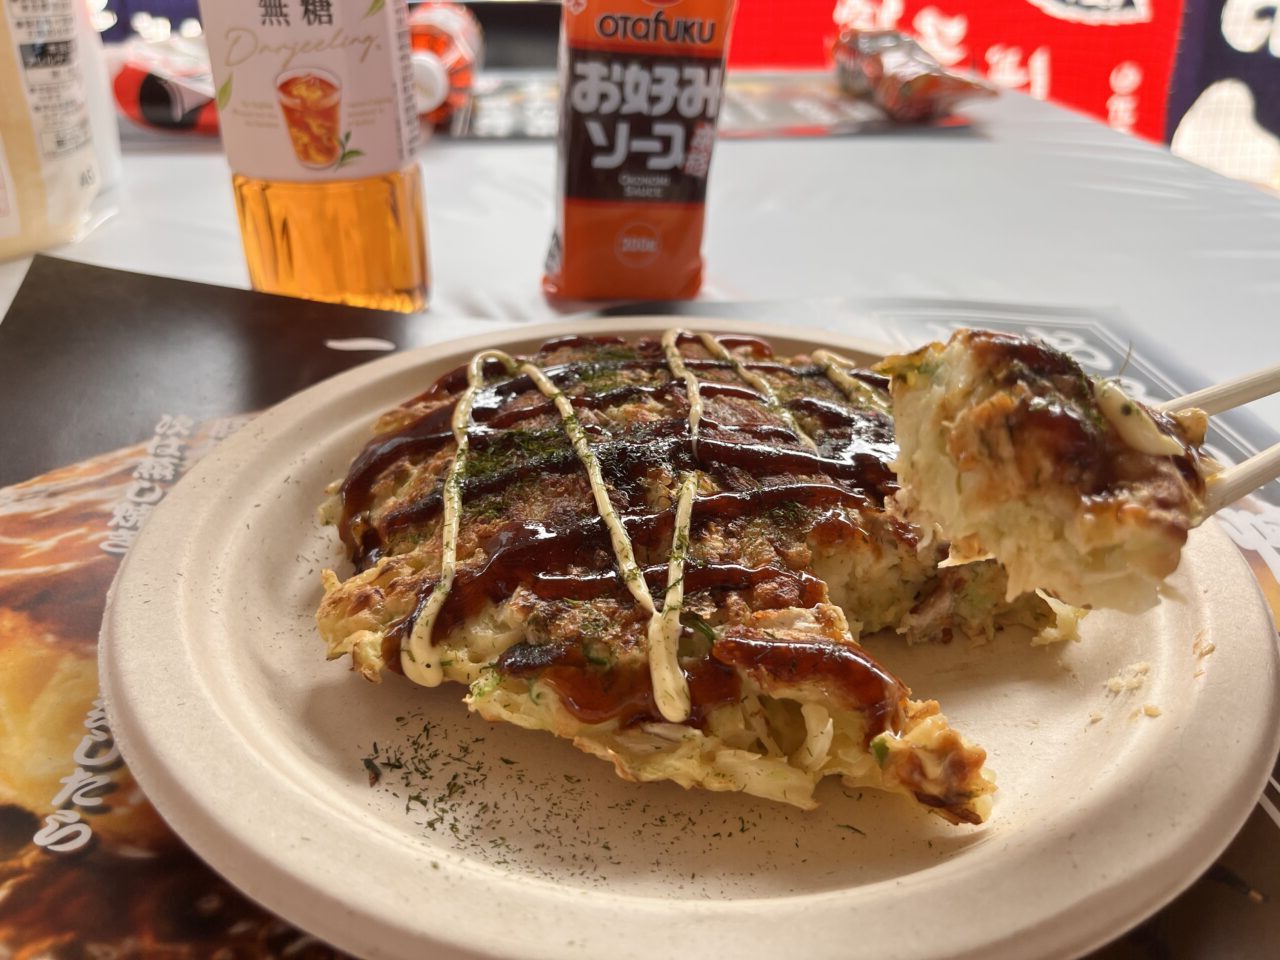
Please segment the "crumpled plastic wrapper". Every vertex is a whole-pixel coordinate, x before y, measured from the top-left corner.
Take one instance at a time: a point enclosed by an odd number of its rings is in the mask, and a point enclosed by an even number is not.
[[[913,123],[928,121],[948,116],[963,100],[996,96],[996,90],[986,84],[951,73],[909,36],[896,31],[857,31],[847,29],[840,34],[833,49],[837,81],[842,91],[850,96],[874,102],[896,122]]]

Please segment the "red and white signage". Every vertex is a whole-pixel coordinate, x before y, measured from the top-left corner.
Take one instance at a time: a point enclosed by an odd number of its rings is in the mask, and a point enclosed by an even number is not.
[[[1182,0],[1155,3],[1151,0],[740,0],[730,57],[731,66],[820,66],[829,63],[829,48],[841,24],[863,29],[899,29],[913,34],[944,66],[976,71],[996,85],[1077,108],[1118,129],[1159,141],[1165,136],[1165,108],[1183,7]]]

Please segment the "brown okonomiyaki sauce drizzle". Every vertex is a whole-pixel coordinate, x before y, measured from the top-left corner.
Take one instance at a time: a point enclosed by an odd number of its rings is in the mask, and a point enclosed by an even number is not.
[[[852,370],[852,362],[821,350],[813,367],[774,363],[769,345],[758,338],[697,335],[672,329],[657,346],[643,340],[632,356],[610,362],[613,369],[655,371],[665,367],[673,379],[657,384],[631,384],[573,397],[561,391],[556,380],[575,380],[589,359],[544,367],[494,351],[483,351],[415,400],[456,397],[402,428],[372,440],[357,458],[341,488],[340,535],[361,569],[377,561],[386,535],[444,512],[441,572],[420,584],[416,608],[387,635],[401,644],[401,668],[411,679],[432,687],[443,680],[439,649],[431,641],[438,629],[447,632],[489,600],[501,601],[522,585],[543,599],[591,599],[626,588],[649,619],[646,670],[636,666],[588,671],[563,649],[555,663],[528,656],[529,644],[517,644],[495,666],[505,675],[527,675],[536,668],[570,712],[588,724],[616,717],[623,724],[657,719],[698,724],[712,706],[736,701],[741,689],[738,670],[761,665],[761,650],[722,636],[701,659],[677,659],[683,594],[707,589],[767,591],[770,606],[812,607],[824,599],[824,586],[810,575],[775,567],[752,568],[725,562],[685,567],[691,532],[710,521],[731,519],[784,503],[827,508],[815,524],[854,526],[840,506],[879,505],[897,486],[889,464],[897,451],[882,401],[883,380]],[[464,498],[529,476],[586,467],[599,515],[567,527],[513,520],[482,545],[487,559],[476,568],[455,569],[458,531]],[[573,452],[521,463],[487,477],[465,478],[469,449],[524,420],[557,413]],[[426,458],[453,442],[456,451],[438,490],[382,517],[376,528],[367,518],[376,480],[402,458]],[[678,471],[674,506],[656,514],[617,514],[601,472],[602,459],[629,481],[628,468],[653,462],[656,456]],[[648,398],[686,401],[687,417],[647,424],[641,439],[611,438],[593,447],[575,412]],[[811,667],[837,673],[848,698],[864,708],[902,695],[901,685],[855,648],[828,651],[815,644],[803,652]],[[792,482],[696,497],[698,470],[716,475],[728,469],[759,477],[783,474],[824,475],[834,482]],[[782,401],[763,373],[827,378],[851,401],[870,408],[856,413],[836,403],[807,396]],[[724,424],[706,416],[702,400],[716,396],[750,401],[766,408],[784,424]],[[659,539],[670,543],[667,567],[637,565],[632,540],[651,546]],[[571,337],[545,343],[539,355],[566,348],[623,345],[621,338]],[[587,564],[605,543],[612,547],[616,568],[582,575],[554,572]],[[813,439],[799,426],[796,413],[832,432],[848,431],[842,443]],[[698,379],[695,370],[731,370],[743,384]],[[506,400],[534,389],[545,401],[504,410]],[[683,357],[679,345],[697,341],[714,359]],[[729,350],[745,347],[753,357],[745,361]],[[506,380],[486,385],[490,373],[506,374]]]

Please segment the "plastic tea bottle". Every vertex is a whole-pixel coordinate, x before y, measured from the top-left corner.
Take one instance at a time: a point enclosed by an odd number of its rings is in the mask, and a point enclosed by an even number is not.
[[[374,308],[414,312],[426,305],[428,279],[421,177],[413,157],[418,135],[405,0],[200,0],[211,60],[223,141],[230,165],[245,254],[253,287],[262,291]]]
[[[475,74],[481,68],[483,59],[483,33],[478,20],[464,5],[450,2],[428,2],[415,7],[410,14],[412,57],[418,114],[437,128],[447,126],[450,120],[465,111],[470,102]]]

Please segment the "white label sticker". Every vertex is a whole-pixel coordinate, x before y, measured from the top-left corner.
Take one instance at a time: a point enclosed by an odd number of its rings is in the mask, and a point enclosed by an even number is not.
[[[18,235],[21,223],[17,207],[16,188],[10,172],[5,153],[3,138],[0,138],[0,240]]]
[[[45,185],[47,223],[55,225],[74,223],[97,192],[98,171],[92,143],[89,116],[77,46],[73,0],[4,0],[0,15],[4,15],[20,75],[36,152],[36,161]],[[8,208],[17,216],[14,182],[4,170]]]
[[[264,180],[311,181],[364,178],[401,169],[410,162],[419,131],[412,97],[412,75],[406,10],[403,3],[371,0],[202,0],[201,9],[211,57],[223,143],[233,171]]]

